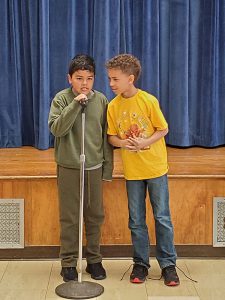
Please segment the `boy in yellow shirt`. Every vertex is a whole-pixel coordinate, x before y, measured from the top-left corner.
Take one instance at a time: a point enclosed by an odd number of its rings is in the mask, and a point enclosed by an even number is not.
[[[175,270],[177,256],[173,241],[173,227],[170,216],[167,171],[168,173],[167,154],[164,137],[168,132],[168,125],[160,109],[158,101],[155,97],[142,90],[135,87],[135,81],[139,78],[141,71],[141,66],[139,60],[135,57],[129,54],[121,54],[111,59],[105,64],[108,71],[109,83],[112,90],[117,96],[109,103],[107,115],[108,127],[108,137],[109,143],[116,147],[121,148],[123,165],[127,191],[129,212],[129,223],[134,251],[133,258],[134,264],[130,279],[131,283],[140,283],[144,282],[148,274],[149,262],[149,243],[148,229],[146,223],[146,205],[145,201],[147,188],[148,190],[153,211],[155,223],[156,243],[156,257],[161,269],[165,284],[169,286],[174,286],[179,285],[179,279]]]

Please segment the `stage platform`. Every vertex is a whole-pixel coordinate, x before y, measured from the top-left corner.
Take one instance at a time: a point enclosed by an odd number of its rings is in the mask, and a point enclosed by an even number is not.
[[[197,147],[182,149],[168,147],[169,177],[170,203],[175,235],[175,241],[179,254],[183,256],[225,256],[225,248],[213,248],[213,197],[225,197],[225,146],[212,149],[197,148]],[[58,202],[57,196],[56,167],[54,160],[54,149],[40,150],[30,147],[0,149],[0,199],[23,198],[25,202],[25,249],[0,250],[0,258],[10,258],[9,256],[16,258],[47,257],[57,257],[59,241]],[[102,237],[101,242],[104,256],[126,256],[131,254],[131,246],[130,233],[127,226],[128,220],[127,200],[121,159],[119,150],[114,150],[114,170],[112,182],[104,182],[104,196],[105,220],[102,230]],[[149,231],[152,245],[155,244],[154,226],[150,205],[147,204]]]
[[[225,147],[210,149],[196,147],[179,149],[177,148],[167,147],[168,153],[169,173],[169,177],[180,177],[191,178],[196,177],[201,178],[208,177],[225,178]],[[13,178],[56,178],[56,167],[54,159],[54,150],[53,148],[46,150],[38,150],[32,147],[24,147],[20,148],[8,148],[0,149],[0,179]],[[119,150],[114,150],[114,172],[113,174],[114,178],[123,178],[123,171],[120,154]]]

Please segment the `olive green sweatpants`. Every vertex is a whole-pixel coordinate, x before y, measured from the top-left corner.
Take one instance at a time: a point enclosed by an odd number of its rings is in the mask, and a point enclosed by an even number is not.
[[[61,244],[60,251],[61,265],[64,267],[75,267],[77,263],[79,244],[79,218],[80,196],[80,170],[67,168],[58,166],[57,170],[58,180],[59,203],[60,223],[60,230],[61,228],[60,236]],[[102,196],[102,168],[89,171],[85,171],[84,188],[84,222],[86,237],[86,257],[87,263],[94,263],[101,262],[102,258],[100,251],[100,229],[104,219],[104,214]]]

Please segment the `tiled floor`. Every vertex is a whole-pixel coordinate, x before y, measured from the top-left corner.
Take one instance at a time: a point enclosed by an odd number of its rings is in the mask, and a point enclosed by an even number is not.
[[[200,300],[225,300],[225,259],[216,260],[180,259],[177,262],[178,267],[182,269],[187,275],[198,281],[198,283],[194,283],[187,278],[178,270],[181,283],[180,287],[166,287],[162,280],[156,280],[148,279],[145,284],[136,285],[129,282],[130,269],[125,275],[123,281],[120,280],[125,271],[127,270],[132,262],[131,260],[116,260],[104,260],[103,263],[107,271],[108,279],[97,282],[104,286],[104,292],[101,296],[91,299],[98,300]],[[0,261],[0,300],[49,300],[64,299],[55,295],[55,288],[62,283],[62,279],[60,275],[60,261]],[[155,259],[151,259],[151,268],[149,273],[149,277],[156,279],[160,277],[160,270]],[[84,272],[82,279],[88,281],[92,281],[89,275]],[[83,268],[85,268],[85,261],[83,261]]]

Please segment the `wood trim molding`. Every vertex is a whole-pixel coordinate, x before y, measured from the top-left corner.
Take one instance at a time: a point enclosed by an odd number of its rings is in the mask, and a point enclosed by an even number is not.
[[[59,256],[59,246],[32,246],[30,247],[26,247],[23,249],[0,249],[0,260],[35,259],[57,259]],[[178,259],[182,257],[197,258],[197,257],[206,258],[225,258],[225,249],[222,247],[213,247],[209,245],[177,245],[176,250],[178,255]],[[103,258],[132,258],[132,245],[101,245],[101,251]],[[155,246],[151,246],[151,256],[155,258]],[[84,249],[85,252],[85,246]]]
[[[168,178],[181,179],[187,178],[194,179],[225,179],[225,175],[216,174],[210,175],[195,174],[193,175],[186,174],[176,175],[172,175],[168,174]],[[5,175],[6,176],[2,175],[4,176],[0,176],[0,180],[10,180],[17,179],[15,180],[22,179],[55,179],[58,177],[55,175],[32,175],[9,175],[11,176]],[[113,179],[124,179],[124,175],[120,174],[122,175],[113,175]]]

